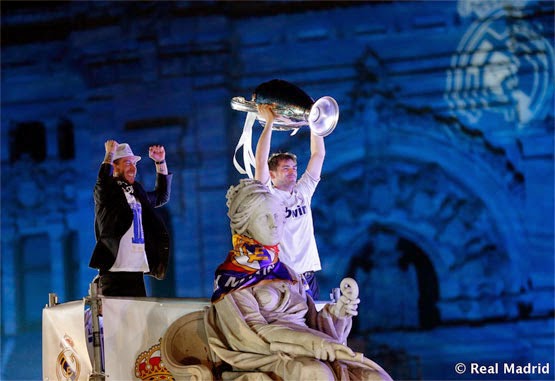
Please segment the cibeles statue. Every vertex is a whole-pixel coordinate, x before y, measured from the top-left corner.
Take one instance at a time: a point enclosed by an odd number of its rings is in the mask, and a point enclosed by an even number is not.
[[[267,380],[392,380],[378,364],[351,350],[345,343],[352,324],[352,318],[357,312],[358,302],[356,284],[351,279],[342,283],[344,292],[338,303],[328,303],[318,312],[311,297],[306,294],[304,282],[279,259],[279,244],[285,219],[285,209],[263,184],[255,180],[244,179],[236,186],[231,187],[227,194],[227,203],[232,233],[233,247],[226,259],[216,270],[212,302],[205,318],[206,331],[210,348],[224,361],[238,371],[258,371],[269,375]]]

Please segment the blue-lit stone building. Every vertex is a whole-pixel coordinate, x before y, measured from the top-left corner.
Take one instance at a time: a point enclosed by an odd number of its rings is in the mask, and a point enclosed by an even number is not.
[[[2,2],[1,101],[1,280],[2,380],[41,379],[40,337],[41,311],[53,291],[62,302],[84,298],[95,272],[87,266],[95,242],[92,190],[107,138],[130,143],[136,154],[147,156],[148,145],[164,144],[174,181],[171,202],[161,210],[173,237],[171,268],[166,280],[149,282],[149,295],[169,297],[209,297],[214,271],[231,246],[225,202],[226,189],[241,178],[232,162],[246,114],[230,109],[232,96],[248,97],[258,84],[276,77],[295,83],[315,99],[328,94],[338,101],[341,112],[338,128],[326,139],[327,154],[321,181],[313,202],[314,222],[323,268],[319,277],[322,290],[331,290],[347,275],[358,280],[362,300],[352,336],[352,346],[379,361],[396,379],[554,379],[554,109],[554,3],[550,1],[458,1],[434,2],[216,2]],[[551,364],[550,374],[486,375],[456,374],[455,363]],[[274,132],[274,149],[297,152],[301,169],[309,158],[309,129],[302,129],[294,137],[285,132]],[[139,180],[148,187],[154,180],[154,165],[147,159],[139,163]]]

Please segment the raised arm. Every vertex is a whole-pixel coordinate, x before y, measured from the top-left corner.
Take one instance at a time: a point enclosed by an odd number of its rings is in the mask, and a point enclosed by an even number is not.
[[[272,127],[275,116],[272,109],[272,105],[266,104],[257,105],[259,114],[266,122],[265,126],[259,138],[256,149],[255,158],[255,179],[265,184],[269,181],[270,175],[268,165],[268,161],[270,149],[272,133]]]
[[[325,149],[324,138],[311,133],[311,141],[310,145],[311,149],[311,154],[309,162],[307,166],[306,172],[314,179],[320,179],[320,177],[323,166],[325,155]]]
[[[96,204],[100,204],[104,203],[110,199],[110,192],[106,190],[110,188],[106,185],[112,181],[113,169],[113,158],[118,145],[117,141],[113,140],[108,140],[104,143],[105,149],[105,155],[99,170],[96,182],[94,187],[93,196]]]
[[[104,163],[109,164],[113,164],[113,157],[118,146],[118,145],[117,141],[113,140],[107,140],[105,143],[105,156],[103,161],[103,165]]]
[[[156,179],[155,190],[147,193],[149,200],[154,207],[159,207],[165,205],[170,200],[172,176],[168,171],[167,163],[165,159],[166,155],[164,146],[160,145],[154,145],[149,147],[149,156],[155,163],[157,176]]]
[[[149,147],[149,157],[155,162],[156,168],[156,172],[164,175],[168,175],[168,169],[167,164],[165,158],[165,150],[164,146],[160,145],[154,145]]]

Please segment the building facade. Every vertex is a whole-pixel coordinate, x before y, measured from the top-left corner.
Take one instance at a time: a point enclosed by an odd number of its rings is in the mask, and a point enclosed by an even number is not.
[[[319,277],[324,295],[347,275],[356,278],[361,290],[360,314],[355,323],[354,340],[366,353],[390,360],[397,378],[459,379],[452,366],[459,361],[544,362],[553,360],[554,264],[553,67],[553,2],[540,1],[493,1],[484,3],[464,0],[442,2],[52,2],[30,3],[7,2],[2,5],[2,170],[2,334],[4,375],[18,377],[7,367],[28,343],[19,337],[40,334],[41,310],[52,291],[63,301],[83,298],[95,273],[87,264],[95,242],[92,190],[107,138],[130,143],[135,153],[146,158],[149,144],[164,144],[174,181],[171,202],[161,210],[173,236],[171,268],[167,280],[149,282],[149,295],[172,297],[209,297],[214,271],[232,245],[224,200],[227,188],[242,178],[232,164],[246,114],[229,108],[232,96],[249,98],[256,85],[277,77],[298,85],[315,99],[329,94],[341,106],[338,128],[325,139],[327,154],[321,181],[313,201],[314,224],[323,267]],[[309,129],[303,128],[295,136],[275,131],[273,149],[298,152],[300,169],[308,162]],[[154,165],[147,159],[139,163],[139,180],[147,187],[154,185]],[[432,345],[451,341],[449,349]],[[253,145],[261,129],[256,124]],[[467,342],[452,337],[475,337]]]

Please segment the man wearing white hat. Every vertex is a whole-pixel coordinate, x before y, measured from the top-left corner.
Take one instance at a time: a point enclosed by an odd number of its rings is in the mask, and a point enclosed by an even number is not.
[[[147,296],[143,275],[146,274],[162,280],[165,276],[169,257],[169,235],[164,223],[153,209],[168,203],[170,196],[172,174],[168,173],[164,147],[159,145],[149,146],[149,156],[156,164],[156,182],[154,190],[147,192],[135,179],[137,172],[137,163],[142,157],[134,155],[128,143],[119,144],[114,140],[107,140],[105,144],[105,157],[100,169],[94,190],[95,210],[95,235],[97,241],[89,265],[99,270],[99,286],[103,295],[110,296],[125,296],[136,297]]]

